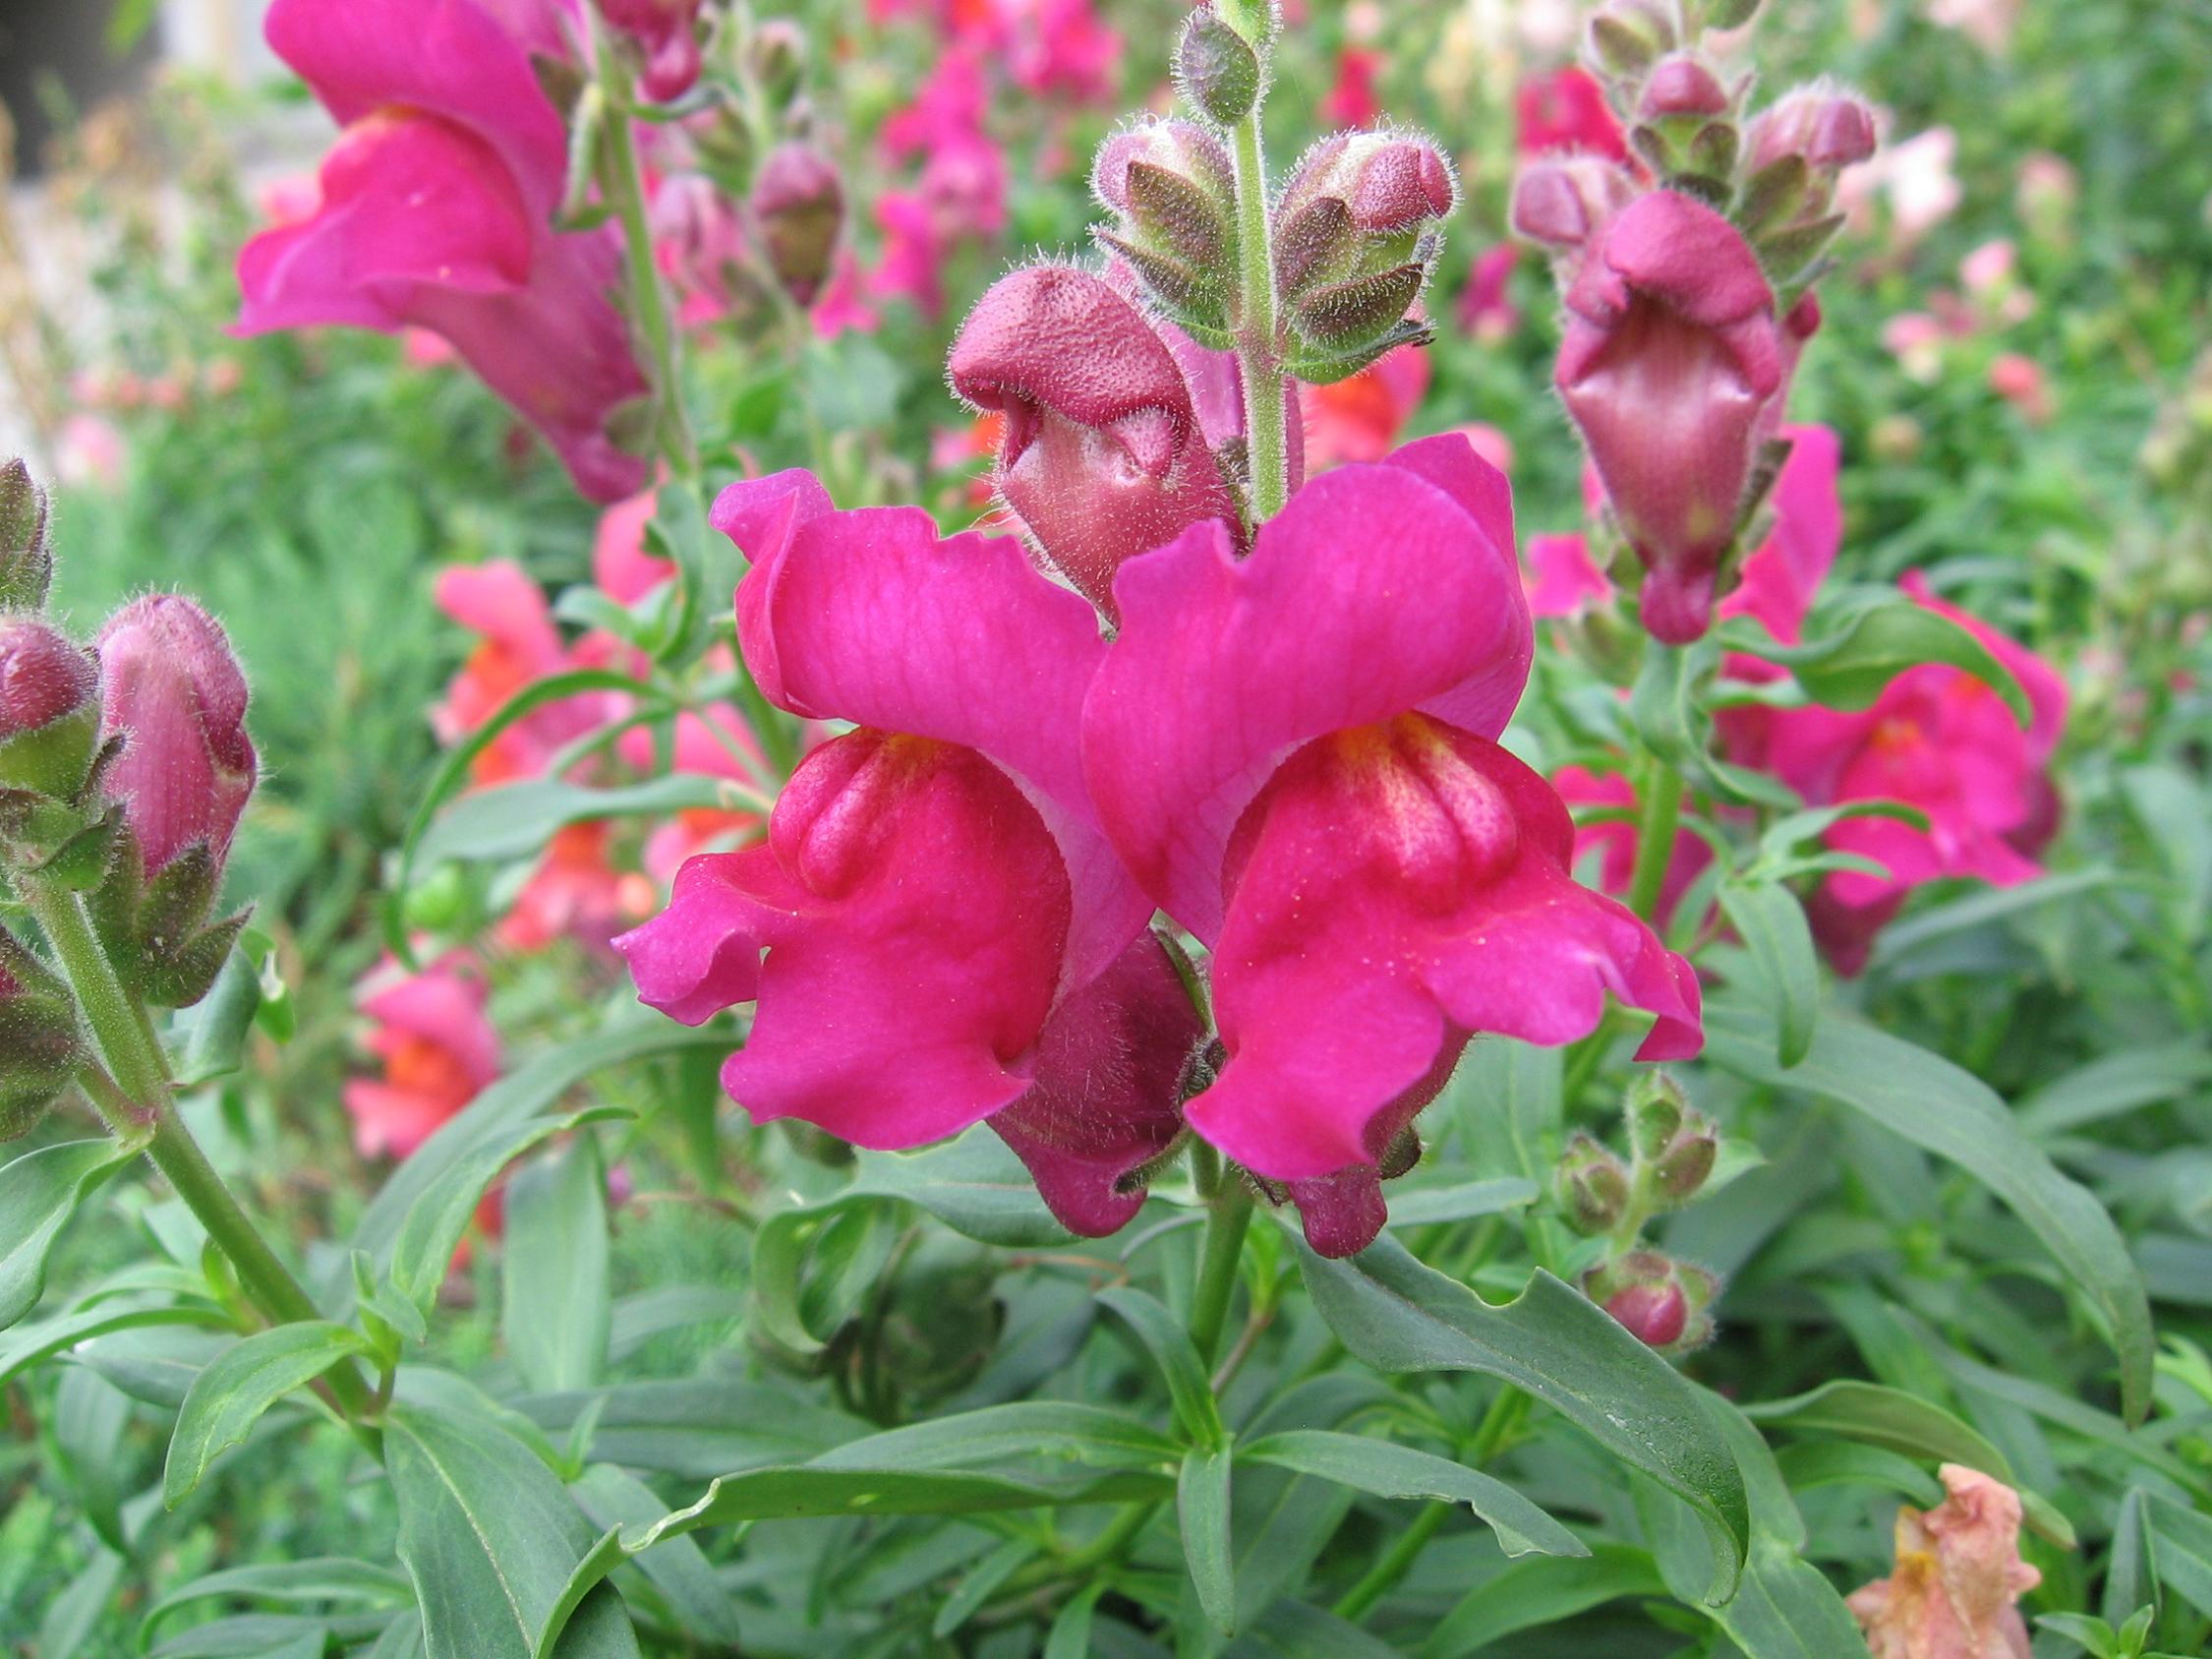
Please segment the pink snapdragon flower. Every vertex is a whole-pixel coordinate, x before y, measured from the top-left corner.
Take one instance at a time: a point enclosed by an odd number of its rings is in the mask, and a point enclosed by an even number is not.
[[[1510,295],[1510,283],[1523,252],[1518,244],[1508,241],[1497,244],[1476,260],[1455,308],[1456,321],[1463,329],[1481,342],[1493,344],[1510,337],[1521,326],[1522,313]]]
[[[2029,1659],[2028,1631],[2015,1603],[2043,1580],[2040,1571],[2020,1559],[2017,1543],[2023,1509],[2017,1492],[1989,1476],[1957,1464],[1944,1464],[1939,1471],[1948,1495],[1940,1507],[1924,1511],[1900,1508],[1895,1524],[1895,1570],[1890,1576],[1861,1587],[1846,1600],[1865,1632],[1873,1659]]]
[[[736,595],[741,649],[766,696],[801,717],[857,722],[803,762],[778,800],[765,845],[693,859],[678,874],[669,910],[620,941],[644,1001],[693,1025],[742,1001],[758,1005],[748,1041],[724,1067],[725,1087],[759,1121],[796,1115],[863,1148],[905,1148],[935,1140],[1071,1083],[1054,1076],[1054,1056],[1087,1052],[1093,1039],[1054,1033],[1054,1021],[1127,1017],[1150,1028],[1165,1017],[1127,1006],[1159,977],[1122,959],[1157,947],[1139,938],[1148,910],[1104,841],[1083,785],[1075,737],[1082,696],[1106,651],[1089,604],[1036,572],[1015,540],[964,535],[942,541],[916,508],[837,511],[811,475],[789,472],[726,488],[712,518],[754,562]],[[1120,1195],[1088,1144],[1039,1186],[1069,1226],[1097,1231]],[[1033,1164],[1069,1151],[1070,1137],[1052,1116],[1007,1138]],[[1173,1091],[1126,1100],[1116,1111],[1173,1138]],[[1083,994],[1120,963],[1129,975],[1120,991]],[[1140,1095],[1160,1080],[1135,1062],[1121,1081]]]
[[[1128,558],[1163,544],[1193,522],[1208,518],[1237,523],[1237,503],[1206,441],[1194,396],[1176,355],[1143,311],[1103,277],[1080,268],[1044,265],[1018,269],[995,284],[973,310],[950,351],[949,376],[955,392],[976,409],[1004,416],[994,482],[1007,507],[1052,566],[1111,616],[1113,574]]]
[[[1878,202],[1887,202],[1892,242],[1899,253],[1907,252],[1956,209],[1964,196],[1953,170],[1958,141],[1952,128],[1939,126],[1900,142],[1888,143],[1868,159],[1844,169],[1837,181],[1835,203],[1861,234],[1870,229]]]
[[[373,1024],[366,1044],[381,1065],[381,1078],[352,1080],[344,1086],[343,1100],[354,1125],[354,1144],[363,1156],[408,1157],[501,1073],[499,1037],[485,1013],[489,989],[467,959],[453,954],[413,975],[389,961],[363,982],[358,1006]]]
[[[1687,195],[1652,190],[1592,230],[1565,295],[1568,320],[1554,381],[1585,440],[1622,528],[1647,573],[1639,598],[1643,625],[1660,641],[1679,644],[1701,637],[1711,623],[1719,563],[1734,539],[1742,503],[1762,444],[1776,433],[1797,355],[1820,319],[1809,294],[1784,319],[1752,247],[1724,217]]]
[[[976,55],[963,49],[944,54],[911,103],[890,116],[877,135],[885,159],[894,163],[919,156],[924,162],[912,189],[881,192],[875,203],[885,248],[870,285],[876,295],[907,298],[932,319],[944,308],[943,266],[961,243],[996,236],[1007,224],[1007,161],[984,128],[988,84]]]
[[[1338,55],[1334,82],[1322,100],[1321,113],[1324,123],[1331,128],[1365,128],[1374,123],[1382,113],[1377,88],[1386,60],[1381,52],[1367,46],[1346,46]]]
[[[1880,800],[1903,801],[1927,814],[1928,829],[1883,816],[1845,819],[1827,831],[1828,846],[1869,859],[1889,870],[1887,877],[1849,869],[1827,876],[1808,909],[1817,935],[1840,973],[1862,970],[1877,932],[1895,915],[1912,887],[1943,878],[1973,877],[2000,886],[2016,885],[2042,873],[2035,858],[2057,830],[2061,805],[2047,768],[2065,725],[2068,692],[2058,672],[2031,651],[1932,594],[1917,571],[1901,582],[1912,601],[1951,619],[1972,633],[2022,685],[2034,716],[2024,732],[1997,691],[1958,668],[1925,664],[1899,675],[1868,709],[1851,712],[1809,707],[1768,712],[1763,760],[1813,806]]]
[[[311,216],[278,223],[248,242],[239,258],[241,334],[333,323],[395,331],[413,326],[443,336],[498,395],[548,439],[585,496],[607,502],[636,491],[647,466],[613,435],[621,411],[649,393],[622,317],[608,296],[619,285],[620,232],[612,223],[583,234],[553,230],[567,165],[562,120],[540,87],[529,53],[559,40],[544,8],[493,7],[475,0],[273,0],[265,25],[271,48],[304,78],[344,131],[320,167],[320,203]]]
[[[1610,602],[1613,591],[1611,583],[1591,558],[1586,538],[1578,533],[1532,535],[1526,544],[1523,588],[1532,616],[1539,620],[1570,620]]]
[[[528,685],[586,664],[562,639],[541,585],[512,561],[492,561],[479,565],[449,567],[439,573],[435,594],[438,609],[479,636],[479,641],[447,687],[446,699],[433,713],[433,724],[442,741],[451,744],[484,726],[504,705]],[[471,763],[471,778],[479,788],[543,776],[555,751],[603,723],[612,712],[606,693],[590,693],[550,703],[522,717],[494,738]]]
[[[1207,522],[1123,566],[1114,586],[1124,623],[1084,704],[1084,768],[1105,829],[1144,892],[1212,948],[1214,1006],[1226,1060],[1216,1082],[1185,1106],[1190,1125],[1236,1160],[1290,1189],[1314,1249],[1341,1256],[1370,1243],[1385,1218],[1379,1179],[1416,1112],[1439,1091],[1470,1035],[1493,1031],[1547,1044],[1573,1040],[1596,1027],[1607,990],[1659,1016],[1642,1056],[1681,1057],[1700,1045],[1695,976],[1621,906],[1577,887],[1567,873],[1573,827],[1555,793],[1495,742],[1526,681],[1533,642],[1514,559],[1508,488],[1461,437],[1409,444],[1382,464],[1346,466],[1309,482],[1240,560],[1225,528]]]
[[[1626,138],[1608,104],[1603,88],[1592,75],[1577,66],[1566,66],[1549,74],[1525,77],[1516,89],[1517,148],[1522,155],[1582,152],[1618,162],[1627,159]]]

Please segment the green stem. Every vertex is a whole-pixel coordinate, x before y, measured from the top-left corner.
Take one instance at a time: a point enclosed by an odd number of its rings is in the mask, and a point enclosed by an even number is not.
[[[1635,859],[1628,897],[1630,908],[1647,920],[1653,920],[1676,841],[1684,787],[1681,773],[1655,757],[1645,769]]]
[[[167,1064],[136,996],[123,985],[94,932],[81,897],[73,891],[26,877],[19,888],[74,990],[96,1054],[113,1083],[112,1089],[94,1087],[87,1093],[113,1132],[124,1139],[146,1136],[146,1153],[237,1271],[240,1284],[264,1316],[276,1324],[318,1320],[321,1313],[243,1211],[176,1111]],[[350,1363],[329,1373],[333,1396],[348,1416],[362,1416],[370,1406],[369,1391]]]
[[[1261,134],[1263,93],[1235,132],[1235,180],[1240,269],[1240,307],[1236,345],[1245,395],[1254,523],[1263,522],[1283,509],[1290,492],[1285,389],[1276,318],[1277,303]]]
[[[1232,1296],[1252,1210],[1252,1200],[1241,1179],[1233,1175],[1223,1180],[1212,1201],[1189,1317],[1189,1333],[1202,1365],[1211,1368]]]
[[[656,396],[657,438],[672,469],[681,477],[697,478],[700,460],[683,402],[677,336],[654,253],[641,171],[632,131],[633,91],[620,70],[622,60],[594,17],[590,25],[594,32],[597,61],[611,68],[603,86],[608,99],[604,132],[609,174],[605,182],[623,229],[629,294],[639,328],[652,360]]]

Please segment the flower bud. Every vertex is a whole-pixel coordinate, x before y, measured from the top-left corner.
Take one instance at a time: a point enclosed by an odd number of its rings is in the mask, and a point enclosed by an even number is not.
[[[1626,1214],[1631,1195],[1630,1173],[1620,1158],[1588,1134],[1577,1134],[1571,1139],[1553,1173],[1553,1195],[1573,1229],[1587,1237],[1604,1234],[1619,1226]]]
[[[1585,54],[1594,69],[1605,76],[1624,79],[1640,75],[1679,43],[1670,8],[1660,0],[1609,0],[1591,19],[1586,30]]]
[[[27,618],[0,618],[0,792],[21,790],[67,800],[83,788],[97,745],[99,671],[91,656],[46,623]]]
[[[1589,1272],[1582,1282],[1586,1293],[1642,1342],[1663,1352],[1684,1352],[1704,1344],[1713,1334],[1713,1323],[1706,1310],[1718,1289],[1718,1280],[1706,1270],[1675,1260],[1658,1251],[1638,1250]]]
[[[696,83],[702,65],[695,24],[702,0],[594,0],[609,27],[632,38],[647,56],[641,83],[649,98],[664,103],[678,98]]]
[[[1728,93],[1716,74],[1694,55],[1678,52],[1658,64],[1645,82],[1636,112],[1645,121],[1666,121],[1684,118],[1703,119],[1725,113],[1731,107]]]
[[[0,926],[0,1143],[29,1132],[69,1085],[83,1056],[73,1002],[65,985],[4,926]]]
[[[1310,203],[1332,197],[1343,201],[1358,231],[1383,236],[1416,232],[1426,222],[1447,217],[1458,205],[1457,183],[1442,152],[1426,139],[1389,131],[1334,134],[1312,148],[1294,170],[1276,211],[1277,222],[1285,222]]]
[[[1871,158],[1878,145],[1873,111],[1857,96],[1819,86],[1794,89],[1756,118],[1749,131],[1749,163],[1756,173],[1790,155],[1799,156],[1809,168],[1830,174]]]
[[[844,213],[843,186],[835,166],[813,146],[788,142],[773,150],[762,164],[749,205],[759,226],[770,267],[794,302],[802,307],[812,304],[830,273]]]
[[[1238,523],[1235,502],[1201,432],[1192,392],[1173,352],[1137,305],[1097,274],[1065,267],[1039,266],[1014,272],[990,288],[964,324],[950,355],[949,374],[955,392],[976,408],[1003,412],[1006,418],[995,481],[1003,500],[1048,562],[1111,617],[1113,575],[1122,563],[1210,516]]]
[[[1458,203],[1456,182],[1440,150],[1425,140],[1392,133],[1344,133],[1324,140],[1298,165],[1275,210],[1277,278],[1292,327],[1322,364],[1301,378],[1328,381],[1349,374],[1405,333],[1407,320],[1430,275],[1440,243],[1428,226],[1451,212]]]
[[[1200,128],[1188,122],[1153,121],[1117,133],[1100,146],[1091,180],[1097,199],[1122,219],[1117,241],[1189,267],[1195,279],[1221,278],[1234,258],[1234,165],[1221,144]]]
[[[249,692],[244,674],[221,627],[196,602],[177,594],[151,594],[131,603],[108,620],[97,642],[102,683],[102,736],[123,739],[122,752],[103,778],[103,789],[121,804],[146,877],[156,876],[187,849],[204,848],[219,867],[256,782],[259,764],[244,724]]]
[[[750,74],[771,109],[781,109],[794,97],[804,74],[807,57],[807,40],[803,30],[790,19],[776,18],[759,21],[751,33]]]
[[[32,480],[25,462],[18,457],[0,466],[0,612],[41,610],[50,586],[52,568],[48,535],[48,504],[44,494]]]
[[[1193,10],[1187,21],[1177,51],[1175,68],[1178,84],[1193,105],[1217,124],[1228,127],[1247,118],[1257,100],[1264,76],[1256,49],[1208,4]]]
[[[1535,162],[1523,168],[1516,181],[1511,206],[1511,226],[1518,235],[1561,251],[1579,248],[1593,233],[1635,199],[1637,188],[1623,168],[1598,157],[1572,156]]]

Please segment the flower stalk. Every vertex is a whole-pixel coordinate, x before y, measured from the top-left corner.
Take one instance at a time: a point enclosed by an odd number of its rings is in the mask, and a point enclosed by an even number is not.
[[[1289,464],[1285,386],[1276,315],[1275,269],[1268,207],[1261,125],[1266,87],[1264,75],[1252,109],[1236,126],[1234,155],[1240,275],[1240,303],[1237,353],[1245,394],[1253,520],[1261,523],[1281,511],[1289,497]]]

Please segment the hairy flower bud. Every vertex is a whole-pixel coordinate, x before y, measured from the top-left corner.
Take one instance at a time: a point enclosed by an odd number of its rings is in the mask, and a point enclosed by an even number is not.
[[[1662,0],[1608,0],[1588,22],[1584,53],[1597,73],[1613,78],[1630,78],[1641,74],[1679,43],[1671,7]]]
[[[1448,217],[1458,203],[1457,183],[1440,148],[1422,137],[1392,132],[1356,132],[1335,134],[1313,147],[1295,168],[1276,212],[1282,223],[1311,203],[1331,196],[1343,201],[1357,229],[1371,236],[1414,232],[1429,221]]]
[[[1583,1279],[1584,1292],[1647,1346],[1665,1352],[1686,1352],[1701,1345],[1713,1335],[1713,1322],[1706,1310],[1718,1289],[1718,1280],[1707,1271],[1652,1250],[1637,1250],[1591,1271]]]
[[[28,1133],[70,1083],[83,1056],[74,1006],[66,986],[4,926],[0,926],[0,1143]]]
[[[1553,1173],[1553,1194],[1571,1226],[1586,1237],[1609,1233],[1623,1221],[1631,1197],[1630,1173],[1621,1159],[1594,1138],[1580,1133],[1572,1137]]]
[[[641,83],[649,97],[660,102],[671,101],[690,89],[697,80],[702,65],[695,24],[702,0],[594,0],[608,26],[632,38],[647,56]]]
[[[752,78],[772,109],[781,109],[794,97],[804,73],[807,57],[806,32],[788,18],[770,18],[757,23],[751,35],[750,66]]]
[[[257,756],[243,724],[249,695],[244,674],[219,624],[193,601],[178,594],[151,594],[133,602],[110,618],[98,639],[103,709],[102,736],[123,739],[122,752],[103,780],[103,787],[122,806],[147,878],[156,876],[187,849],[204,848],[219,866],[258,777]]]
[[[98,741],[98,668],[90,656],[50,625],[28,618],[0,618],[0,791],[20,790],[59,799],[73,798],[84,785]]]
[[[1178,84],[1191,102],[1212,121],[1226,128],[1247,118],[1257,100],[1264,76],[1260,58],[1255,48],[1208,4],[1194,9],[1187,21],[1176,52],[1175,71]]]
[[[1442,152],[1425,139],[1386,133],[1338,133],[1314,147],[1295,170],[1275,210],[1277,278],[1292,328],[1316,357],[1310,373],[1299,368],[1301,378],[1326,382],[1351,373],[1408,334],[1407,319],[1429,277],[1440,243],[1430,227],[1457,207],[1457,185]]]
[[[48,537],[48,503],[20,457],[0,465],[0,612],[41,610],[50,586],[52,567]]]
[[[1645,82],[1636,111],[1640,119],[1651,121],[1710,117],[1725,113],[1731,104],[1727,91],[1714,71],[1693,54],[1677,53],[1657,64]]]
[[[787,293],[801,308],[813,303],[829,275],[844,215],[844,188],[834,164],[815,148],[801,143],[786,143],[771,152],[762,165],[751,196],[750,208],[760,228],[769,265]]]
[[[1877,132],[1872,110],[1856,95],[1820,86],[1796,88],[1759,115],[1750,128],[1748,145],[1750,163],[1755,172],[1791,155],[1801,157],[1808,167],[1831,174],[1871,158],[1877,147]]]
[[[1209,517],[1238,520],[1233,499],[1201,433],[1193,394],[1173,352],[1138,307],[1098,274],[1063,267],[1043,266],[1014,272],[989,289],[965,323],[950,354],[949,373],[956,393],[976,407],[1005,413],[1006,421],[996,481],[1002,497],[1047,560],[1110,615],[1114,573],[1127,559],[1167,542],[1187,526]]]
[[[1579,248],[1597,229],[1636,199],[1637,186],[1622,167],[1594,155],[1543,159],[1525,166],[1516,180],[1511,207],[1511,225],[1516,234],[1562,252]]]

